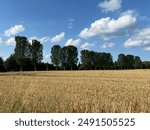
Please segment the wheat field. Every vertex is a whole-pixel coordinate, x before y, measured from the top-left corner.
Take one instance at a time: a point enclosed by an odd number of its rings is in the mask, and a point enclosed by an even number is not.
[[[0,73],[0,112],[15,112],[23,112],[54,113],[66,113],[70,112],[77,113],[87,113],[91,112],[98,113],[116,113],[120,112],[139,113],[139,112],[146,113],[150,113],[150,70],[126,70],[122,71],[57,71],[35,72],[22,72]]]

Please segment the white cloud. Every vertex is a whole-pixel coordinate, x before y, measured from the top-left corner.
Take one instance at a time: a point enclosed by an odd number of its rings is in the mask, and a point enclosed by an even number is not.
[[[63,40],[65,36],[65,34],[63,31],[61,34],[57,35],[56,36],[52,38],[47,36],[42,38],[39,38],[35,36],[29,38],[29,41],[31,44],[32,40],[37,40],[41,42],[42,44],[49,43],[54,43],[59,42]]]
[[[122,0],[105,0],[104,2],[100,2],[98,5],[99,8],[102,8],[103,12],[114,11],[120,9],[121,7]]]
[[[116,19],[111,19],[110,17],[104,18],[102,18],[98,20],[93,23],[92,23],[90,28],[85,28],[84,31],[83,29],[79,35],[81,38],[85,38],[86,40],[86,38],[99,37],[105,40],[110,39],[116,37],[124,36],[127,35],[127,31],[129,30],[131,26],[133,26],[136,22],[137,21],[136,16],[132,16],[134,15],[130,13],[131,14],[126,14],[119,17],[119,18],[115,20]]]
[[[51,42],[51,41],[50,37],[46,37],[48,36],[44,37],[38,40],[43,44],[50,42]]]
[[[144,47],[145,52],[146,51],[150,51],[150,47]]]
[[[4,32],[5,36],[10,37],[10,36],[14,36],[19,33],[24,31],[25,29],[26,28],[22,25],[16,25],[8,29]]]
[[[146,28],[142,29],[137,33],[133,36],[128,39],[124,44],[124,45],[126,48],[133,47],[144,47],[144,50],[149,50],[149,47],[147,46],[150,46],[150,28]]]
[[[115,43],[104,43],[101,47],[101,48],[106,49],[107,48],[111,48],[115,46]]]
[[[72,45],[75,46],[79,46],[81,42],[81,40],[80,39],[72,40],[74,39],[69,39],[65,45],[66,46]]]
[[[87,42],[81,45],[81,49],[82,49],[88,50],[96,44],[93,43],[89,43]]]
[[[36,40],[42,43],[43,44],[50,42],[51,42],[51,38],[49,37],[37,38],[39,37],[34,36],[32,37],[30,37],[29,42],[32,43],[32,40]]]
[[[60,33],[61,34],[54,36],[56,37],[51,38],[51,43],[60,42],[64,39],[65,35],[65,33],[64,32]]]
[[[10,37],[6,42],[6,45],[9,46],[14,46],[16,42],[14,37]]]
[[[128,10],[126,11],[122,13],[121,12],[121,16],[128,15],[137,17],[138,15],[138,13],[134,10]]]
[[[0,36],[0,44],[4,43],[3,42],[2,38]]]

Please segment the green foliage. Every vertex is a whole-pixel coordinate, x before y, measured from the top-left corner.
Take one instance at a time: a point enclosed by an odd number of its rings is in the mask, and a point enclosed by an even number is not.
[[[76,66],[78,61],[78,51],[76,47],[69,45],[71,46],[67,46],[63,47],[62,52],[61,60],[61,64],[64,69],[69,68],[72,70],[74,65],[75,66]]]
[[[127,68],[132,69],[134,68],[134,62],[135,64],[134,57],[133,55],[126,55],[126,64]]]
[[[32,62],[34,66],[34,70],[36,70],[36,65],[40,63],[42,61],[43,57],[43,46],[40,42],[36,40],[32,40],[31,52],[31,56]]]
[[[14,54],[13,54],[11,55],[10,56],[10,57],[6,59],[5,63],[5,67],[7,71],[17,71],[19,68],[19,66],[16,61],[15,58]]]
[[[146,61],[142,62],[142,68],[145,69],[150,69],[150,61]]]
[[[58,68],[61,64],[62,53],[62,49],[61,46],[57,45],[54,45],[51,49],[51,54],[50,59],[51,57],[51,61],[56,67],[57,70]]]
[[[58,45],[54,45],[51,50],[51,55],[50,59],[51,57],[51,61],[55,66],[57,70],[58,67],[62,67],[64,69],[70,69],[72,70],[74,66],[77,66],[78,58],[77,59],[78,55],[78,51],[76,47],[72,46],[66,46],[62,48]]]
[[[142,62],[140,58],[140,57],[132,55],[128,55],[120,54],[118,57],[117,63],[119,68],[124,69],[138,69],[142,67]]]
[[[118,62],[118,67],[122,68],[120,69],[125,69],[126,67],[126,56],[123,54],[119,54],[118,57],[117,64]]]
[[[82,65],[83,65],[85,70],[90,69],[110,69],[113,65],[112,57],[110,53],[103,53],[97,52],[86,50],[82,50],[81,53],[81,59]]]
[[[84,67],[84,69],[91,69],[91,55],[90,51],[86,50],[82,50],[81,53],[81,62]]]
[[[139,69],[142,68],[142,62],[139,56],[135,56],[134,59],[135,63],[134,61],[134,65],[135,69]]]
[[[73,67],[73,66],[77,64],[78,60],[78,51],[76,47],[72,46],[65,46],[67,47],[63,47],[63,51],[65,59],[64,57],[64,60],[66,65],[71,68],[72,71]]]
[[[15,50],[15,59],[18,65],[20,65],[20,69],[22,72],[23,67],[23,65],[24,67],[26,63],[30,58],[31,60],[31,46],[28,41],[26,37],[21,36],[17,36],[16,38],[15,36],[16,46],[14,52]]]

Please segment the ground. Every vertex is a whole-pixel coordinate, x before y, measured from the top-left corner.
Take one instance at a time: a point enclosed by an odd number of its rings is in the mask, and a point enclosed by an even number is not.
[[[56,71],[34,72],[18,72],[0,73],[0,112],[48,112],[61,112],[65,113],[72,112],[96,112],[133,112],[150,112],[150,70],[138,70],[108,71]]]

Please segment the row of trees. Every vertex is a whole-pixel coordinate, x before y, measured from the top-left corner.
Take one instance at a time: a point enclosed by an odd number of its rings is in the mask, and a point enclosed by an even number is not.
[[[139,56],[128,55],[120,54],[118,57],[117,63],[118,67],[120,67],[122,69],[138,69],[142,68],[142,62]]]
[[[86,70],[89,69],[87,70],[96,69],[94,70],[99,69],[109,69],[113,68],[113,59],[111,54],[109,53],[107,53],[103,52],[103,53],[86,50],[82,50],[84,51],[81,51],[81,64],[82,62],[81,68]]]
[[[81,63],[78,64],[78,67],[77,64],[78,58],[78,53],[77,48],[73,46],[69,46],[61,48],[59,45],[56,45],[52,47],[51,54],[51,60],[54,66],[56,66],[56,69],[60,69],[62,68],[66,69],[65,67],[72,69],[74,65],[75,66],[79,69],[86,70],[91,70],[96,69],[94,70],[104,69],[102,70],[109,69],[140,69],[144,67],[140,58],[140,57],[132,55],[128,55],[120,54],[116,62],[113,62],[113,58],[111,54],[103,52],[104,53],[86,50],[82,50],[81,53]]]
[[[81,58],[81,63],[79,62],[78,55],[78,50],[76,47],[72,46],[66,46],[62,47],[58,45],[54,45],[51,49],[51,54],[50,58],[52,64],[44,63],[42,62],[43,58],[43,46],[40,42],[36,40],[32,40],[32,44],[31,42],[30,44],[26,37],[21,36],[17,36],[16,38],[15,36],[16,46],[14,50],[14,54],[10,55],[11,56],[5,60],[7,61],[4,61],[0,56],[0,71],[9,71],[36,70],[48,70],[48,69],[52,70],[56,69],[57,70],[78,70],[76,69],[82,70],[86,70],[113,69],[133,69],[150,68],[150,62],[142,62],[140,58],[140,57],[132,55],[126,55],[122,54],[118,55],[118,58],[116,62],[113,62],[113,58],[111,54],[109,53],[102,52],[98,52],[86,50],[82,50],[81,53],[80,60]]]
[[[14,54],[10,55],[10,57],[5,60],[7,61],[3,61],[2,57],[1,59],[0,57],[0,71],[18,71],[27,70],[25,71],[32,70],[37,70],[37,66],[38,68],[38,70],[44,70],[50,68],[50,69],[54,69],[54,67],[52,65],[40,62],[43,60],[43,46],[40,42],[36,40],[32,40],[32,44],[31,42],[30,44],[26,37],[22,36],[17,36],[16,38],[15,36],[16,46],[14,50]]]

